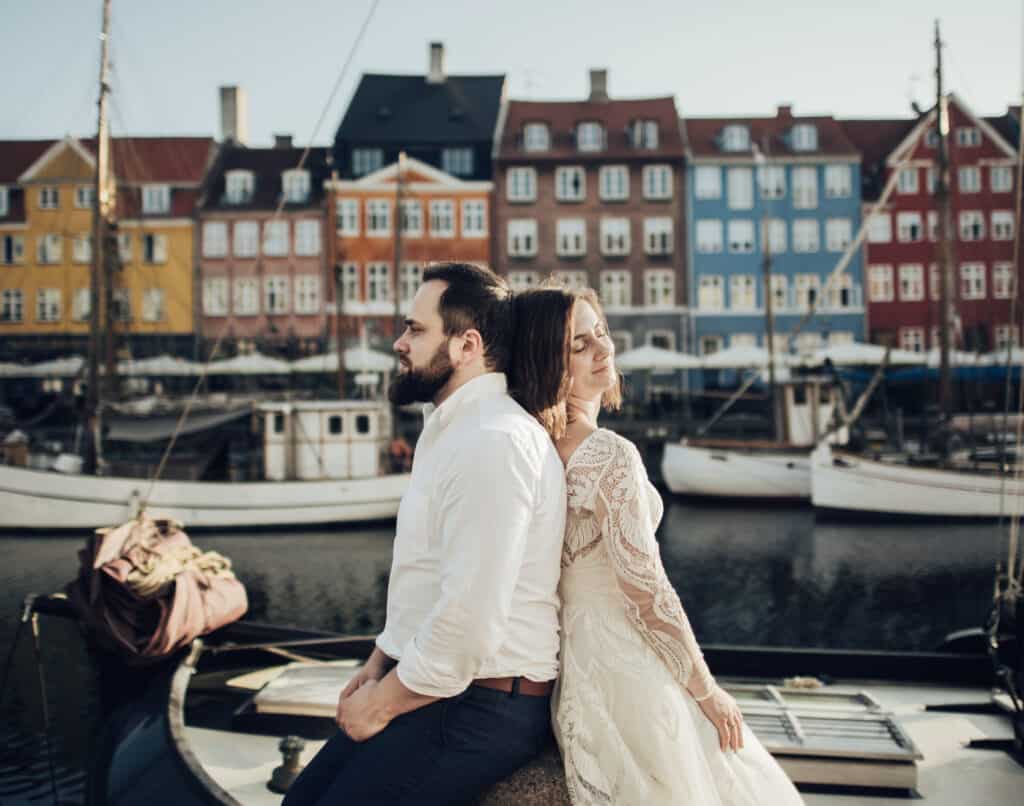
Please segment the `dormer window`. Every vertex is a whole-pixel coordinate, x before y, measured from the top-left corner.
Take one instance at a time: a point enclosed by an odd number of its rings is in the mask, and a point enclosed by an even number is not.
[[[576,133],[577,147],[579,151],[590,152],[595,152],[604,150],[605,144],[604,127],[599,123],[595,122],[583,122],[578,124]]]
[[[310,176],[307,170],[294,169],[282,172],[282,185],[286,203],[300,204],[308,201],[310,193]]]
[[[738,125],[729,125],[724,128],[722,135],[722,146],[723,150],[732,152],[745,151],[750,149],[750,137],[749,130],[746,126]]]
[[[815,151],[818,147],[817,127],[812,124],[798,124],[792,128],[791,135],[791,144],[794,151]]]
[[[377,170],[381,168],[383,164],[383,153],[381,149],[377,148],[354,148],[352,151],[352,172],[354,176],[361,176]]]
[[[659,142],[659,131],[657,121],[651,120],[637,120],[632,123],[631,130],[631,142],[635,148],[652,150],[658,148]]]
[[[151,184],[149,185],[144,185],[142,191],[142,212],[145,214],[162,214],[170,212],[170,186],[161,184]]]
[[[225,176],[226,190],[226,201],[230,204],[245,204],[252,200],[254,188],[254,178],[251,171],[242,170],[227,171]]]
[[[4,217],[8,215],[9,209],[9,192],[8,187],[0,186],[0,217]]]
[[[456,148],[444,148],[441,155],[442,169],[444,172],[457,176],[471,176],[474,170],[473,149],[469,147],[460,147]]]
[[[523,146],[525,151],[530,152],[538,152],[550,150],[550,134],[547,124],[542,122],[533,122],[531,123],[526,123],[523,128]]]

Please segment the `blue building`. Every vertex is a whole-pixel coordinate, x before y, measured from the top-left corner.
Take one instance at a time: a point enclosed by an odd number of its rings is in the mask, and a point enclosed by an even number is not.
[[[823,346],[864,340],[865,310],[862,289],[862,262],[859,248],[837,281],[827,286],[827,280],[858,231],[861,215],[860,154],[833,117],[793,117],[791,107],[781,106],[774,118],[683,118],[682,123],[686,157],[688,281],[693,350],[702,355],[735,346],[766,346],[764,261],[769,254],[776,349],[806,353]],[[787,338],[812,304],[817,312],[794,339]]]

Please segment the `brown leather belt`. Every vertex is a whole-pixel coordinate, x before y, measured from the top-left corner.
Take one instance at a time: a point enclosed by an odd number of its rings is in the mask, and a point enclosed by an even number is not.
[[[539,682],[532,681],[524,677],[500,677],[498,678],[483,678],[473,680],[472,685],[502,691],[508,693],[516,693],[531,696],[546,696],[552,692],[554,684],[554,680]]]

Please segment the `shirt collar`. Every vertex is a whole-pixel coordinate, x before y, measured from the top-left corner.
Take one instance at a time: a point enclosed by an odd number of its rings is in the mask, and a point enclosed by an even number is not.
[[[500,372],[488,372],[465,383],[457,389],[438,407],[428,403],[423,409],[425,425],[436,420],[436,428],[443,429],[454,419],[460,410],[475,402],[499,397],[507,394],[507,382],[505,374]]]

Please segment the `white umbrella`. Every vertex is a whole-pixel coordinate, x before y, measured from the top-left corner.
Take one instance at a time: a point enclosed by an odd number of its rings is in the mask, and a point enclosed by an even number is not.
[[[226,359],[211,362],[207,365],[209,374],[241,374],[246,375],[269,374],[290,374],[291,368],[289,362],[255,352]]]
[[[848,344],[833,345],[817,350],[809,361],[809,366],[816,366],[828,359],[835,365],[880,365],[887,349],[879,345],[853,342]],[[892,349],[889,356],[888,365],[919,365],[924,364],[926,359],[923,354],[901,349]]]
[[[395,366],[395,360],[392,356],[364,347],[353,347],[345,350],[344,357],[346,370],[356,372],[387,372],[393,370]],[[328,373],[338,371],[338,359],[336,351],[326,354],[306,357],[292,362],[291,366],[293,371],[298,372]]]
[[[957,350],[950,350],[949,354],[950,366],[984,366],[989,363],[988,357],[982,354],[968,352]],[[940,352],[938,348],[934,348],[923,355],[929,368],[939,368],[941,359]]]
[[[769,363],[769,354],[765,348],[754,346],[739,346],[727,348],[704,357],[701,361],[702,367],[710,369],[741,368],[756,368],[767,367]],[[798,365],[800,361],[799,357],[777,351],[774,356],[774,362],[777,367],[786,367]]]
[[[197,376],[202,372],[203,364],[164,354],[146,359],[130,360],[118,362],[118,373],[122,375],[155,376],[163,375],[184,376]]]
[[[700,359],[691,355],[649,345],[645,345],[625,352],[615,357],[615,366],[619,369],[626,372],[637,370],[670,370],[698,368],[702,366]]]
[[[48,377],[60,376],[65,377],[77,376],[83,368],[84,360],[81,356],[72,356],[65,358],[61,358],[42,362],[22,368],[21,374],[25,376]]]

